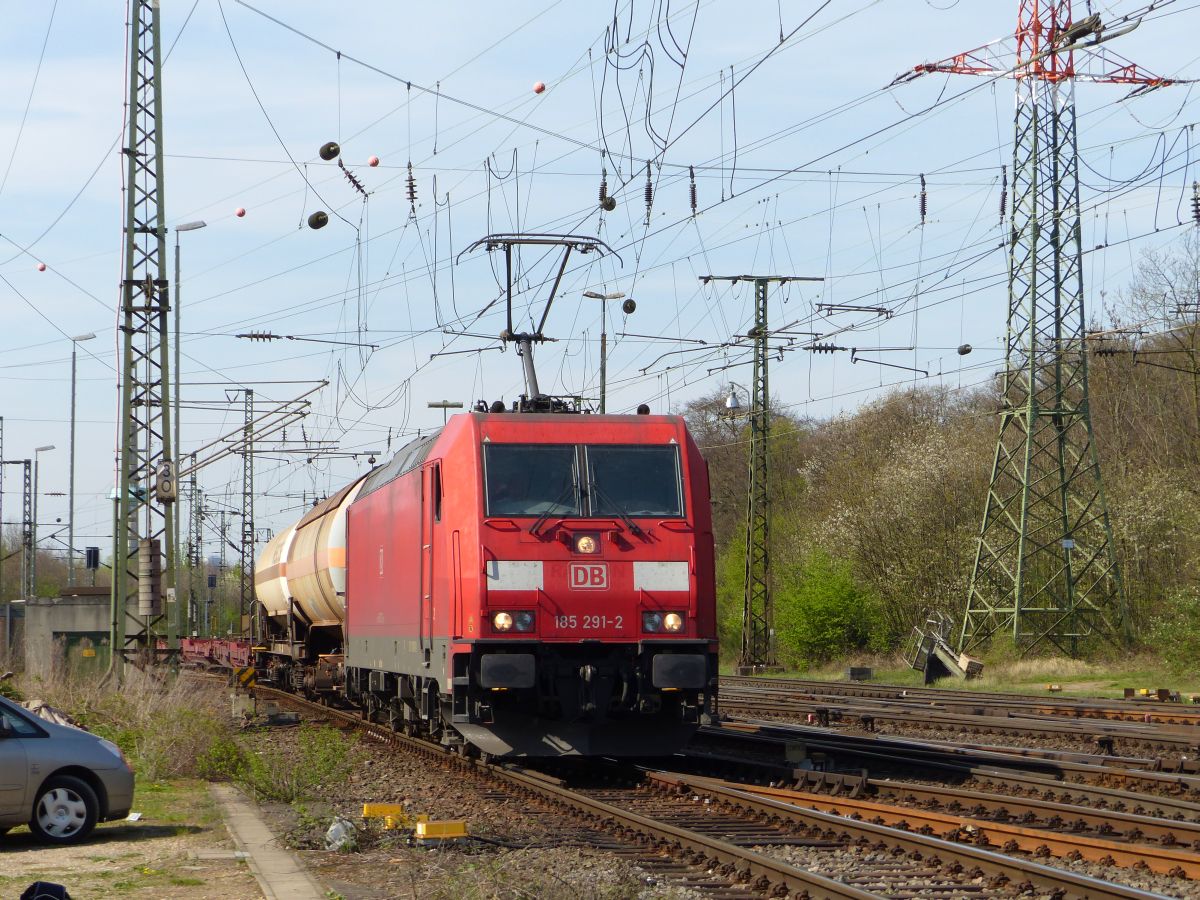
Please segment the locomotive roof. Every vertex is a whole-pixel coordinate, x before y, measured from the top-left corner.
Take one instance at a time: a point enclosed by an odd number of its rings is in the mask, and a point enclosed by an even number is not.
[[[426,435],[420,436],[402,446],[388,462],[375,468],[366,476],[367,480],[359,496],[366,496],[399,476],[417,467],[426,459],[433,444],[444,429],[439,428]]]

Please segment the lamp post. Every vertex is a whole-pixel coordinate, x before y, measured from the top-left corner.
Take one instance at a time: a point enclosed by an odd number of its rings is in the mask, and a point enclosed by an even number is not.
[[[727,416],[735,417],[743,414],[741,404],[737,396],[736,389],[742,386],[730,381],[730,390],[724,404]],[[749,392],[743,387],[741,389],[749,396]]]
[[[174,341],[173,395],[173,454],[177,464],[176,471],[179,471],[178,461],[182,459],[180,439],[181,326],[180,233],[202,229],[208,225],[204,220],[197,220],[176,226],[175,259],[175,290],[173,306]],[[172,566],[173,585],[179,595],[178,561],[180,544],[180,516],[177,509],[173,521],[172,546],[175,560]],[[190,611],[191,604],[190,572],[184,597],[177,596],[177,610]],[[187,615],[185,611],[184,627],[188,629]]]
[[[631,298],[626,300],[623,292],[602,293],[591,291],[586,291],[581,295],[585,298],[600,300],[602,305],[602,325],[600,359],[600,413],[604,414],[606,410],[606,367],[607,345],[607,301],[625,299],[622,308],[626,315],[631,314],[636,310],[636,302]]]
[[[45,445],[34,449],[33,496],[31,529],[32,557],[30,562],[31,572],[30,582],[33,586],[33,592],[36,596],[36,579],[38,508],[39,478],[39,471],[40,453],[56,449],[54,445]]]
[[[81,342],[95,339],[96,335],[90,332],[72,337],[70,424],[69,451],[69,498],[68,521],[68,585],[72,587],[75,583],[74,540],[75,463],[76,392],[77,345]]]
[[[441,401],[431,401],[427,403],[427,408],[438,408],[443,410],[443,420],[445,425],[447,421],[447,409],[460,409],[464,407],[462,401],[451,401],[443,400]]]

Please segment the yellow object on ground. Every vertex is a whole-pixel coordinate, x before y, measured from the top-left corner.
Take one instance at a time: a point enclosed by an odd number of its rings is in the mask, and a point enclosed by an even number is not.
[[[466,820],[447,820],[417,822],[415,836],[418,841],[445,840],[461,839],[468,837]]]
[[[362,818],[384,818],[389,817],[404,818],[404,808],[402,804],[396,803],[363,803]]]

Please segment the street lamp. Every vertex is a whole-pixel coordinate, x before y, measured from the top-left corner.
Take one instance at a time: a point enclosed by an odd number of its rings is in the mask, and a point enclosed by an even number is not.
[[[447,421],[447,409],[460,409],[464,407],[462,401],[451,401],[443,400],[441,401],[429,401],[426,408],[439,408],[443,410],[443,414],[444,426]]]
[[[600,413],[604,414],[606,410],[606,366],[607,344],[607,301],[624,299],[626,295],[622,292],[601,293],[592,291],[586,291],[582,293],[583,298],[600,300],[602,304],[602,325],[600,359]],[[632,314],[636,308],[636,302],[630,298],[623,301],[622,309],[626,315]]]
[[[36,595],[36,578],[38,507],[38,494],[40,453],[56,449],[54,445],[45,445],[34,449],[33,497],[31,531],[32,529],[31,542],[33,551],[30,563],[31,571],[31,580],[34,595]]]
[[[745,388],[733,382],[730,382],[729,393],[724,402],[725,416],[734,417],[746,415],[738,398],[736,391],[739,387],[747,396],[749,402],[750,400],[750,392]]]
[[[182,457],[180,442],[181,323],[180,233],[202,229],[208,225],[203,219],[176,225],[175,261],[174,336],[173,407],[173,457],[177,464]],[[180,517],[178,508],[173,518],[172,551],[175,559],[170,560],[172,582],[178,593],[178,567],[175,563],[179,553],[180,541]],[[186,596],[181,598],[184,605],[176,609],[190,610],[190,578],[188,578]]]
[[[96,335],[90,332],[72,337],[71,374],[70,428],[69,449],[69,499],[68,522],[68,585],[73,586],[75,582],[74,547],[74,512],[75,490],[75,438],[76,416],[76,383],[77,347],[78,343],[94,339]]]

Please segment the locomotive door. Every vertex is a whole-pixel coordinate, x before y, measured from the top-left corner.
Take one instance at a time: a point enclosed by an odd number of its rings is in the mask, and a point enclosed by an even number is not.
[[[434,463],[423,467],[422,476],[421,549],[421,567],[419,625],[420,647],[424,665],[429,667],[432,651],[434,612],[434,524],[441,518],[441,493],[440,464]]]

